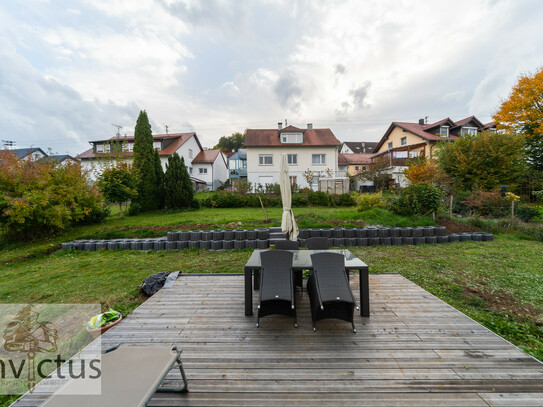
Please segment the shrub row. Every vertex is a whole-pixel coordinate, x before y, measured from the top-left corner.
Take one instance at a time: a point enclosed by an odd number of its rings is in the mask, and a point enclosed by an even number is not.
[[[256,194],[252,194],[242,195],[232,192],[219,191],[201,200],[202,206],[207,207],[226,208],[249,207],[260,207],[260,198],[264,207],[282,207],[282,202],[281,197],[276,195]],[[334,195],[321,191],[308,191],[310,192],[292,194],[292,207],[317,206],[333,207],[338,206],[355,206],[354,198],[349,194]]]

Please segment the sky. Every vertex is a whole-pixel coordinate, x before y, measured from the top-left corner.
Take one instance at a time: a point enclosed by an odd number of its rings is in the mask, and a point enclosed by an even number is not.
[[[140,109],[147,111],[154,134],[181,132],[196,131],[204,147],[213,147],[220,137],[250,128],[276,128],[279,121],[304,128],[310,122],[316,128],[330,128],[340,141],[379,141],[392,121],[416,122],[426,116],[431,123],[446,117],[457,120],[474,114],[486,124],[521,74],[532,73],[543,65],[543,2],[538,0],[350,0],[324,1],[290,0],[13,0],[0,2],[0,139],[14,141],[17,147],[39,147],[60,154],[79,154],[90,147],[89,141],[113,137],[121,125],[120,134],[132,135]]]

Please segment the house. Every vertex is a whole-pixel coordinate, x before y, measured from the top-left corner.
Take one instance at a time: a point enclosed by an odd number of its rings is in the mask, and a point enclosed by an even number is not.
[[[81,161],[82,167],[88,170],[92,178],[96,179],[103,169],[104,165],[108,162],[120,160],[132,162],[133,157],[134,137],[121,137],[90,141],[91,148],[77,156]],[[195,132],[188,133],[162,134],[153,135],[153,142],[154,148],[158,151],[163,169],[165,172],[168,158],[176,152],[183,158],[190,176],[195,176],[192,163],[193,159],[204,150]]]
[[[378,142],[343,142],[339,153],[346,154],[355,154],[359,153],[362,154],[366,154],[373,153],[376,146],[377,146]]]
[[[372,154],[366,153],[348,153],[344,154],[340,153],[338,157],[338,163],[340,171],[344,171],[349,176],[354,176],[358,174],[367,170],[372,161]],[[372,185],[371,181],[356,179],[351,185],[351,189],[359,191],[363,187]]]
[[[47,157],[47,154],[40,148],[35,147],[32,147],[28,148],[24,148],[10,149],[9,151],[13,152],[19,159],[26,160],[31,160],[36,161],[45,157]]]
[[[231,154],[228,158],[229,177],[231,180],[236,179],[247,179],[247,149],[243,148],[239,148],[236,152]]]
[[[452,142],[465,135],[475,134],[484,130],[497,131],[494,122],[483,124],[475,116],[471,116],[455,122],[448,117],[434,123],[426,123],[424,119],[420,119],[418,123],[402,122],[392,122],[387,130],[375,148],[372,160],[386,160],[390,166],[391,182],[402,187],[407,185],[403,173],[407,166],[408,160],[418,157],[432,157],[438,147],[438,142]]]
[[[338,171],[338,148],[341,144],[329,128],[314,129],[310,122],[305,130],[291,125],[283,128],[282,123],[278,123],[278,129],[247,129],[244,145],[247,151],[247,178],[254,186],[279,183],[280,163],[282,155],[287,154],[291,183],[296,184],[300,187],[308,187],[316,189],[320,178],[334,178],[339,176]],[[308,183],[306,178],[310,175],[312,176]]]
[[[225,183],[228,178],[228,168],[227,159],[224,153],[220,150],[202,150],[192,161],[193,173],[196,178],[205,182],[205,190],[215,190],[220,186]]]
[[[65,155],[50,155],[46,158],[58,163],[59,165],[74,164],[78,162],[78,160],[71,156],[67,154],[63,154]]]

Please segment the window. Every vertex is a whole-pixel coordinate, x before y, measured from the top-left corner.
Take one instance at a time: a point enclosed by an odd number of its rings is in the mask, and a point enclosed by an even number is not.
[[[161,142],[159,141],[154,141],[153,144],[154,149],[159,150],[161,150]]]
[[[388,148],[389,150],[393,148],[393,143],[392,142],[388,142]]]
[[[440,129],[440,135],[443,137],[449,137],[449,126],[441,126]]]
[[[313,154],[312,157],[312,164],[315,165],[322,165],[326,164],[326,155],[324,154]]]
[[[461,131],[461,135],[477,135],[477,128],[473,127],[462,127]]]
[[[492,133],[498,132],[497,131],[497,129],[495,128],[489,128],[488,131]]]
[[[360,169],[360,167],[359,166],[355,166],[355,171],[359,171]]]
[[[303,137],[302,133],[281,133],[281,142],[284,143],[302,143],[303,141]]]
[[[104,152],[104,145],[102,144],[97,144],[96,147],[96,151],[97,153],[101,153]]]
[[[366,171],[367,167],[366,166],[362,166],[362,171]]]
[[[110,144],[104,144],[103,146],[104,152],[110,152],[110,146],[111,148]]]
[[[298,163],[297,158],[297,154],[288,154],[287,156],[288,164],[291,165],[297,165]]]
[[[273,155],[268,155],[263,154],[259,155],[259,165],[273,165]]]
[[[297,184],[297,176],[291,176],[289,177],[291,186]]]
[[[199,168],[199,174],[207,174],[207,168]]]
[[[407,144],[407,139],[408,138],[404,137],[402,138],[401,139],[401,145],[403,146]]]
[[[193,158],[193,150],[191,149],[189,149],[189,158]]]
[[[189,174],[192,175],[193,171],[192,167],[189,167]]]

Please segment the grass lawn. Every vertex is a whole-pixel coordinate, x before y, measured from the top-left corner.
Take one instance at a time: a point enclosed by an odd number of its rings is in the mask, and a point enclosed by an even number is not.
[[[268,226],[280,224],[281,208],[268,209],[270,224],[264,224],[261,208],[217,209],[208,209],[170,213],[155,213],[121,219],[111,216],[105,224],[84,226],[67,231],[65,235],[28,244],[0,245],[0,302],[7,303],[51,302],[66,303],[100,303],[103,308],[113,307],[126,315],[146,299],[139,294],[139,287],[144,278],[158,271],[206,272],[210,273],[241,272],[252,251],[248,249],[223,252],[189,249],[183,251],[143,252],[122,251],[80,252],[76,251],[56,252],[61,242],[86,237],[103,237],[109,234],[124,233],[128,236],[137,236],[143,229],[163,236],[167,230],[189,227],[207,228]],[[398,272],[417,284],[536,357],[543,361],[543,243],[500,235],[494,242],[466,242],[437,245],[405,246],[383,246],[352,248],[353,252],[369,264],[371,272]],[[296,208],[295,212],[302,227],[319,225],[328,226],[359,225],[366,223],[399,226],[433,223],[430,218],[410,219],[394,216],[385,211],[376,210],[360,213],[351,208]]]

